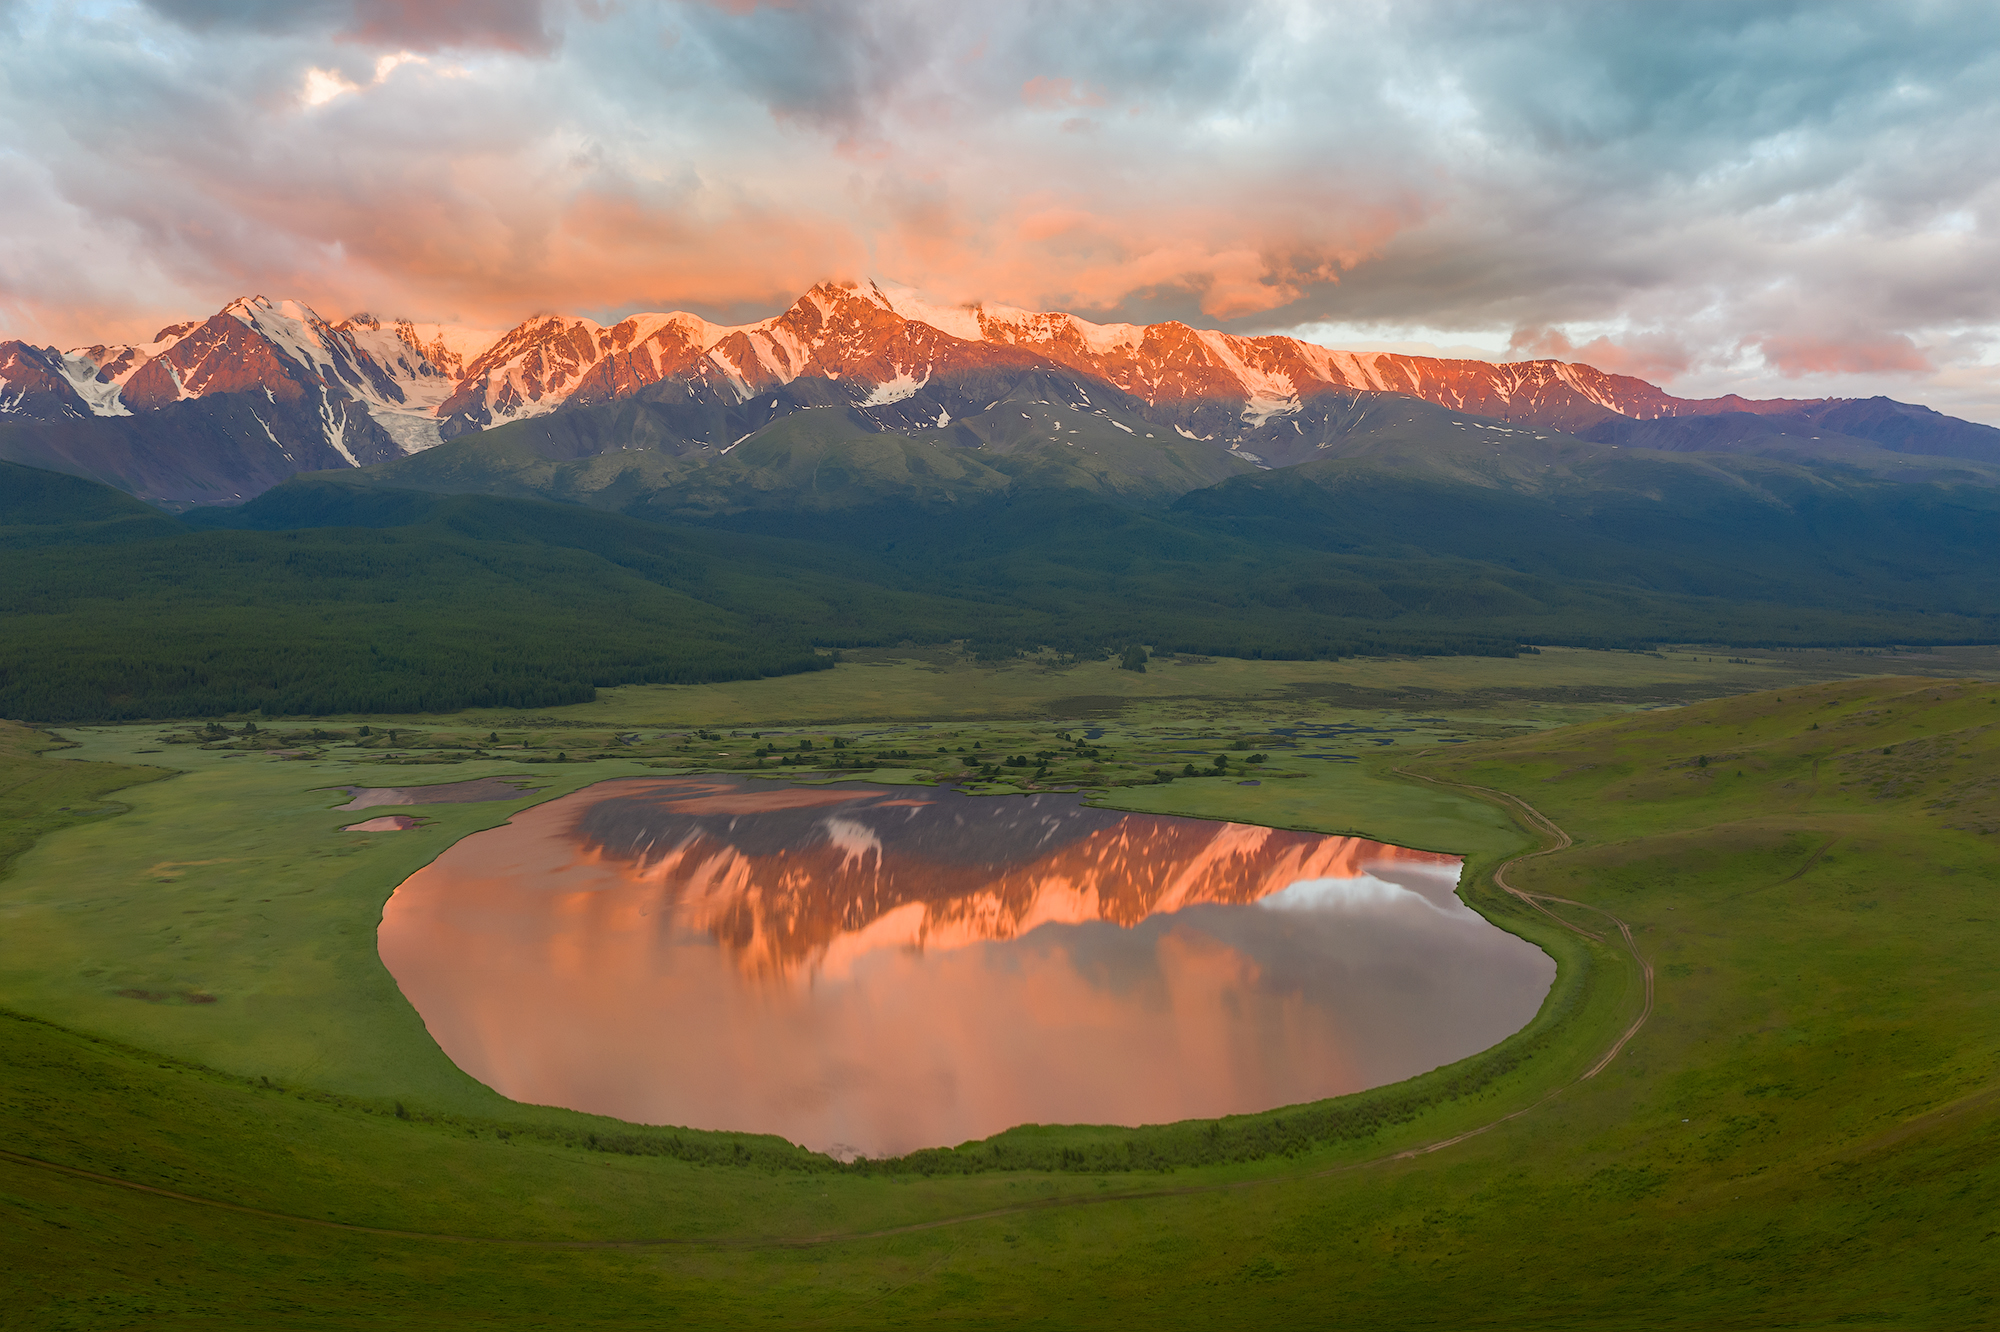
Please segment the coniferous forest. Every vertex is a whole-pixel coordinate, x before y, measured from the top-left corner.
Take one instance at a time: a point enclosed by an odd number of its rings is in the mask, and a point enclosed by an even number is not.
[[[1992,491],[1861,485],[1785,509],[1674,495],[1641,504],[1616,491],[1599,508],[1388,474],[1313,476],[1311,467],[1227,481],[1148,509],[1062,489],[1022,489],[948,506],[894,500],[819,513],[751,511],[701,523],[658,521],[541,500],[422,493],[301,477],[244,506],[173,518],[94,482],[8,465],[0,538],[0,714],[45,721],[220,715],[435,711],[485,705],[539,707],[585,700],[603,685],[738,679],[819,669],[842,647],[959,641],[988,661],[1039,648],[1107,656],[1136,641],[1176,652],[1289,659],[1391,654],[1511,655],[1526,643],[1622,648],[1688,640],[1764,646],[1992,641],[1995,572],[1975,555],[2000,537]]]

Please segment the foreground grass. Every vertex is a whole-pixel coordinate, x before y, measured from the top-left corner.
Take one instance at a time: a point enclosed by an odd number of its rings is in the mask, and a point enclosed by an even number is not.
[[[1393,1327],[1990,1327],[2000,1193],[2000,988],[1993,984],[2000,784],[2000,692],[1986,686],[1882,680],[1801,687],[1468,745],[1417,760],[1425,776],[1523,796],[1576,837],[1574,848],[1510,869],[1515,886],[1608,910],[1629,922],[1658,973],[1655,1015],[1603,1074],[1575,1081],[1633,1012],[1634,978],[1615,950],[1561,937],[1484,883],[1467,891],[1475,905],[1557,951],[1570,1011],[1545,1015],[1544,1042],[1522,1069],[1369,1136],[1239,1165],[1120,1175],[1003,1173],[949,1179],[713,1166],[593,1153],[546,1135],[497,1136],[508,1116],[556,1115],[497,1105],[492,1117],[402,1121],[386,1106],[313,1097],[309,1069],[286,1091],[28,1021],[0,1023],[11,1073],[0,1145],[46,1159],[290,1214],[288,1219],[223,1212],[0,1159],[0,1296],[33,1327],[726,1325],[773,1321],[848,1326],[919,1320],[954,1326],[1144,1324]],[[704,1238],[693,1246],[556,1250],[331,1231],[302,1219],[327,1216],[367,1225],[513,1239]],[[1395,1160],[1395,1150],[1450,1136],[1527,1105],[1530,1111],[1438,1152]],[[1058,1204],[870,1239],[868,1230],[1008,1208],[1028,1200]],[[1487,870],[1504,853],[1497,833],[1468,822]],[[227,1006],[126,1003],[129,1009],[172,1018]],[[1136,789],[1198,804],[1203,782]],[[1045,1140],[1085,1143],[1101,1130],[1042,1130]],[[283,772],[269,759],[201,759]],[[1557,905],[1594,929],[1602,917]]]

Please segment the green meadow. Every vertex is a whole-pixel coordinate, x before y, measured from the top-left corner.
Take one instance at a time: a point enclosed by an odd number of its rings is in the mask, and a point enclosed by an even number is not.
[[[1352,658],[1340,661],[1265,661],[1170,654],[1151,659],[1145,672],[1124,671],[1116,661],[1073,661],[1046,654],[994,664],[975,661],[956,649],[902,647],[844,651],[840,670],[803,676],[682,686],[634,685],[599,689],[597,700],[533,714],[577,723],[736,726],[837,723],[861,720],[1040,719],[1080,721],[1147,704],[1192,713],[1247,703],[1361,709],[1413,707],[1564,721],[1594,715],[1604,704],[1654,705],[1753,690],[1798,679],[1843,678],[1890,668],[1956,674],[2000,673],[2000,654],[1991,649],[1937,649],[1893,658],[1821,651],[1759,652],[1687,647],[1649,653],[1550,648],[1515,658],[1458,657]],[[474,710],[463,717],[520,717],[519,713]]]
[[[1889,657],[1686,650],[1316,663],[1156,658],[1144,673],[1044,657],[985,667],[945,650],[851,654],[831,671],[722,685],[624,687],[561,709],[418,717],[62,728],[63,741],[0,727],[0,1049],[0,1323],[34,1328],[1230,1325],[1380,1328],[1971,1328],[1992,1325],[2000,1207],[2000,905],[2000,694],[1992,649]],[[638,1126],[505,1100],[450,1066],[375,956],[374,926],[396,883],[455,841],[534,803],[612,776],[742,769],[805,780],[967,778],[978,790],[1078,789],[1109,805],[1368,835],[1467,856],[1466,900],[1557,958],[1558,980],[1537,1020],[1495,1049],[1392,1088],[1208,1124],[1030,1128],[897,1162],[844,1166],[770,1138]],[[344,834],[338,787],[420,784],[510,776],[537,788],[517,801],[415,807],[425,826],[398,834]],[[1524,801],[1574,840],[1562,850],[1508,799]]]

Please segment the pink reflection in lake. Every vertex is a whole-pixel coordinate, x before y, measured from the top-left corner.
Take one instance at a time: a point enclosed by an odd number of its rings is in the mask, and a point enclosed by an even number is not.
[[[335,807],[338,811],[350,811],[379,806],[449,803],[473,803],[519,799],[527,793],[533,779],[517,777],[492,778],[488,777],[457,782],[398,788],[339,787],[329,788],[350,795],[349,803]]]
[[[1357,839],[1087,808],[1073,796],[989,797],[869,784],[811,787],[704,776],[607,781],[463,840],[400,886],[383,912],[380,954],[440,1045],[460,1067],[508,1096],[647,1122],[771,1132],[818,1149],[883,1155],[981,1137],[1022,1122],[1144,1123],[1260,1110],[1392,1082],[1488,1047],[1531,1019],[1555,973],[1548,956],[1472,914],[1454,896],[1458,860]]]

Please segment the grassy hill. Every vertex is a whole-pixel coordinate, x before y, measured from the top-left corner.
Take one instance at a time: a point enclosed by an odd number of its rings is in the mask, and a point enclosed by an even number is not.
[[[110,487],[79,477],[0,461],[0,552],[48,545],[117,544],[132,540],[172,536],[183,529],[155,508]]]
[[[1478,1328],[1967,1328],[1992,1324],[1990,1217],[2000,1208],[2000,1013],[1990,981],[2000,809],[2000,691],[1989,685],[1903,679],[1812,685],[1449,749],[1414,764],[1420,776],[1530,803],[1574,844],[1506,869],[1508,882],[1587,935],[1498,890],[1490,877],[1504,845],[1479,837],[1468,901],[1558,953],[1563,973],[1543,1023],[1511,1042],[1513,1071],[1461,1094],[1432,1078],[1413,1114],[1330,1114],[1385,1104],[1381,1093],[1218,1124],[1225,1140],[1269,1144],[1234,1161],[1204,1155],[1215,1134],[1199,1123],[1149,1136],[1186,1153],[1134,1171],[1106,1170],[1106,1149],[1145,1132],[1040,1127],[1005,1136],[1027,1168],[843,1169],[762,1138],[640,1130],[524,1106],[461,1115],[215,1071],[28,1019],[0,1021],[10,1078],[0,1088],[0,1293],[28,1325],[67,1328],[269,1326],[740,1326],[753,1319],[842,1325],[1315,1325]],[[302,893],[271,905],[291,933],[352,928],[328,898]],[[1620,922],[1655,980],[1652,1012],[1602,1071],[1585,1077],[1641,1010],[1641,986]],[[332,872],[300,860],[301,889]]]

